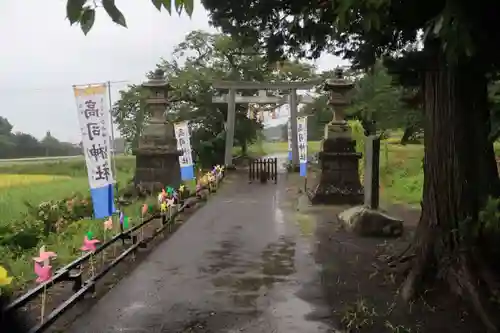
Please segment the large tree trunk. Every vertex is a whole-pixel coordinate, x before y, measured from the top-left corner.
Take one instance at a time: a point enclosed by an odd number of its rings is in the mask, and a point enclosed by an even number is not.
[[[481,292],[483,283],[492,283],[487,264],[477,255],[481,250],[481,231],[478,225],[478,215],[490,195],[495,193],[498,175],[494,165],[494,156],[492,144],[488,142],[489,126],[487,102],[487,81],[479,66],[471,62],[448,66],[444,60],[436,58],[433,67],[426,72],[424,84],[425,103],[424,170],[424,183],[421,218],[415,236],[413,245],[414,255],[412,263],[402,287],[402,296],[407,300],[413,298],[423,287],[438,280],[446,282],[452,291],[471,301],[489,330],[495,331],[495,325],[487,315],[484,305],[485,294]]]

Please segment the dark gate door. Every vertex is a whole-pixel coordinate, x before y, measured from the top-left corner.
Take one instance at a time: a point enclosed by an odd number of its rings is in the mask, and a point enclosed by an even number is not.
[[[251,183],[254,181],[260,181],[261,183],[265,183],[269,180],[273,180],[276,185],[277,183],[277,158],[264,158],[260,159],[251,159],[249,166],[249,182]]]

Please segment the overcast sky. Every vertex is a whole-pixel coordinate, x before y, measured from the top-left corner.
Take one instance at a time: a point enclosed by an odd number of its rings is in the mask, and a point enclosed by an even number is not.
[[[127,83],[139,83],[144,80],[145,73],[153,68],[161,57],[169,58],[174,46],[180,42],[189,31],[200,29],[216,32],[208,24],[207,14],[197,0],[192,20],[184,15],[171,17],[165,12],[160,13],[152,6],[151,1],[125,0],[118,1],[119,7],[126,16],[128,29],[113,24],[104,12],[98,12],[95,25],[91,32],[85,37],[78,26],[71,27],[65,17],[65,0],[24,0],[20,1],[2,0],[0,4],[0,40],[2,44],[0,55],[0,96],[2,103],[0,115],[7,118],[14,126],[14,131],[28,132],[38,138],[42,138],[48,130],[60,140],[79,142],[80,136],[72,85],[110,81],[127,81],[113,84],[112,88],[113,100],[117,97],[119,90],[125,87]],[[321,71],[333,68],[340,63],[339,59],[330,55],[325,55],[316,62]]]

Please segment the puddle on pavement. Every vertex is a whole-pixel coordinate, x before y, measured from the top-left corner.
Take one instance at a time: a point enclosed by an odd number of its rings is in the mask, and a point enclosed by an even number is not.
[[[264,275],[275,276],[287,276],[294,273],[295,241],[283,237],[282,236],[278,242],[269,244],[262,253],[262,271]]]
[[[295,241],[282,237],[275,243],[270,244],[261,252],[261,261],[248,267],[245,273],[241,274],[235,274],[234,270],[227,274],[214,277],[212,283],[216,289],[215,294],[219,294],[222,296],[229,296],[232,300],[235,306],[247,308],[257,307],[257,299],[271,289],[274,283],[286,281],[289,275],[295,272],[294,262],[295,252]]]
[[[220,248],[215,250],[208,251],[207,253],[209,264],[203,267],[200,267],[199,270],[204,273],[216,274],[221,271],[227,269],[234,267],[237,263],[236,252],[239,246],[236,241],[230,241],[227,240],[219,242]]]
[[[298,226],[302,235],[307,237],[312,236],[315,234],[316,226],[316,219],[314,216],[306,214],[300,213],[295,213],[295,219]]]

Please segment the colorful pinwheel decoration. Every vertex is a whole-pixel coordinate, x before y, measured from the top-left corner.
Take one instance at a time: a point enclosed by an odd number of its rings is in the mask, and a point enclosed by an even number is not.
[[[145,222],[144,221],[144,218],[146,214],[147,214],[149,210],[150,212],[150,208],[147,204],[143,204],[143,205],[141,209],[141,223]],[[144,228],[141,228],[140,235],[141,233],[141,240],[145,239],[144,238]]]
[[[141,214],[143,218],[146,214],[147,214],[149,209],[147,204],[143,204],[143,205],[141,209]]]
[[[8,275],[8,271],[2,266],[0,266],[0,294],[1,292],[1,288],[6,286],[10,285],[13,279],[13,278]]]
[[[103,231],[104,229],[103,236],[103,241],[105,242],[106,240],[106,236],[107,232],[113,230],[113,226],[114,226],[113,222],[113,218],[111,216],[103,222]],[[102,251],[102,259],[103,263],[105,262],[106,252],[107,251]],[[114,254],[115,256],[115,253]]]
[[[93,277],[95,273],[94,264],[94,252],[95,252],[97,248],[96,245],[101,242],[99,240],[94,238],[92,232],[88,231],[83,240],[83,244],[80,250],[84,252],[90,252],[91,254],[89,260],[89,262],[90,272]]]
[[[162,192],[158,194],[158,204],[161,205],[164,200],[164,196],[163,192],[164,193],[162,189]]]
[[[168,198],[172,198],[174,195],[175,191],[173,187],[169,186],[166,188],[167,196]]]
[[[113,229],[113,222],[112,217],[109,217],[109,218],[105,220],[103,224],[104,230],[104,231],[108,231]]]
[[[91,231],[89,231],[85,236],[84,238],[82,247],[80,249],[85,252],[95,252],[96,250],[96,245],[101,242],[97,239],[94,239],[93,235]]]
[[[182,183],[179,187],[177,192],[178,194],[179,201],[184,199],[185,198],[186,190],[186,186],[183,184]]]
[[[175,202],[174,198],[169,198],[171,199],[167,199],[166,202],[167,207],[170,208],[174,206]]]
[[[160,205],[160,209],[161,213],[165,213],[167,210],[167,206],[166,202],[162,202]]]
[[[52,275],[52,267],[50,264],[51,259],[57,256],[55,252],[50,251],[46,251],[46,247],[42,246],[39,250],[39,256],[32,259],[36,262],[35,263],[34,269],[37,276],[36,283],[42,283],[49,280]]]
[[[39,256],[34,258],[33,258],[35,262],[40,263],[44,263],[44,265],[49,265],[51,259],[57,257],[56,253],[51,251],[46,251],[46,249],[45,245],[39,248]]]
[[[34,266],[34,271],[37,276],[36,283],[42,283],[46,282],[50,280],[52,276],[52,267],[50,264],[51,259],[57,257],[56,253],[51,251],[46,251],[46,247],[42,246],[39,250],[39,256],[32,259],[35,261]],[[46,301],[46,285],[45,283],[42,295],[41,314],[40,318],[43,324],[45,311]]]
[[[122,228],[124,230],[129,228],[129,218],[122,212],[120,212],[120,216],[119,219],[120,225]]]
[[[52,273],[52,266],[50,265],[41,265],[40,263],[36,262],[35,262],[34,266],[34,270],[37,277],[36,282],[38,283],[42,283],[47,281],[51,279]]]
[[[175,203],[178,204],[180,201],[180,197],[179,192],[178,192],[174,190],[172,197],[173,198]]]

